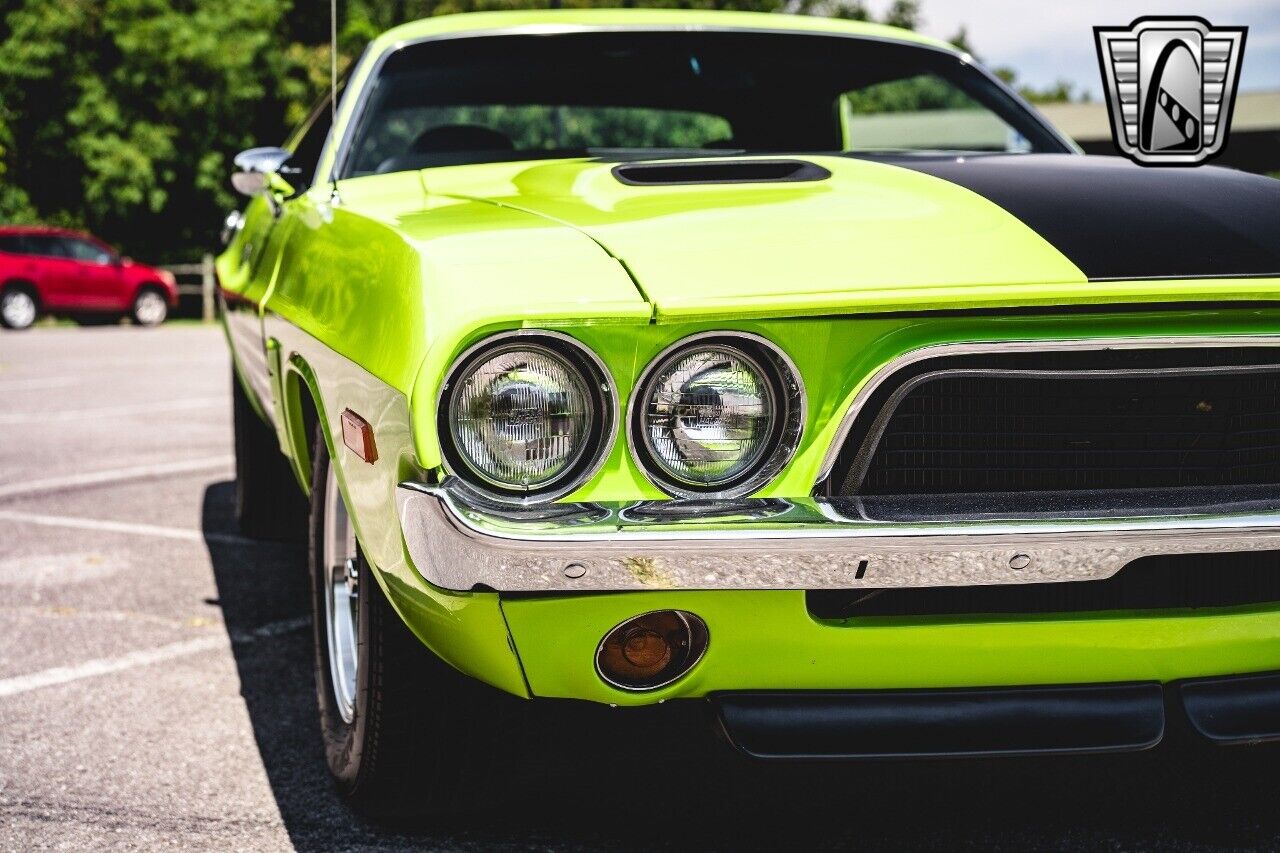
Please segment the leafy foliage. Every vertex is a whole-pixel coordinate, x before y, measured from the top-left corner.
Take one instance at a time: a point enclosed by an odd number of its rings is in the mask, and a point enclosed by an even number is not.
[[[930,74],[923,74],[904,79],[874,84],[843,95],[849,111],[856,114],[917,112],[931,110],[976,108],[974,102],[963,92],[940,78]]]
[[[234,204],[227,182],[228,155],[260,138],[280,138],[281,120],[293,98],[312,98],[315,87],[295,85],[307,70],[281,48],[279,37],[288,0],[27,0],[12,4],[0,27],[0,66],[8,72],[0,80],[0,180],[0,219],[49,221],[82,225],[150,260],[189,254],[195,247],[207,244],[223,212]]]

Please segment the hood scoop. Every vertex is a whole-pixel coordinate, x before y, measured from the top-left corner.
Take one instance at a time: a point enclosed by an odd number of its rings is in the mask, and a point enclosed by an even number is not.
[[[649,163],[635,163],[616,166],[611,171],[620,183],[635,186],[663,186],[720,184],[808,182],[828,179],[832,175],[827,169],[807,161],[791,159],[761,159],[757,160],[706,161]]]

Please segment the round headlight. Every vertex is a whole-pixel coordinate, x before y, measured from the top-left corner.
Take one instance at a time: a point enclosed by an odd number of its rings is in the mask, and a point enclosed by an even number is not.
[[[440,411],[442,444],[453,472],[491,496],[552,499],[577,487],[593,472],[612,428],[612,404],[602,366],[579,345],[557,335],[541,334],[535,337],[518,335],[480,349],[465,357],[449,377]]]
[[[724,335],[705,338],[683,344],[656,360],[640,383],[632,414],[632,442],[640,463],[660,487],[673,495],[733,497],[748,494],[763,485],[780,470],[796,447],[802,425],[802,391],[794,368],[776,348],[753,336]]]

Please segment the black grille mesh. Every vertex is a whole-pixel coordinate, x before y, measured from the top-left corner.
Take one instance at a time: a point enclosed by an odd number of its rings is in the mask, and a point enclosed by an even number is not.
[[[817,590],[807,593],[808,609],[817,617],[834,619],[882,616],[1081,613],[1124,610],[1129,611],[1225,607],[1280,602],[1280,552],[1229,553],[1144,557],[1129,564],[1116,575],[1106,580],[1010,585],[867,590]]]
[[[1280,373],[1263,371],[1216,374],[1084,375],[947,375],[925,378],[901,399],[878,440],[865,430],[860,438],[875,448],[837,472],[838,495],[891,495],[1213,487],[1280,484]]]

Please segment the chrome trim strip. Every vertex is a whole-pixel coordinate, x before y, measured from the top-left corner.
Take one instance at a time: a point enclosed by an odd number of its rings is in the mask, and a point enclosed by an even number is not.
[[[1216,347],[1280,347],[1280,335],[1225,335],[1221,336],[1172,336],[966,342],[925,346],[902,354],[881,366],[857,390],[824,456],[815,485],[827,480],[856,420],[872,394],[886,381],[902,369],[922,361],[937,358],[969,355],[1129,349],[1170,349]]]
[[[424,579],[449,590],[548,591],[614,591],[668,589],[814,589],[955,586],[1097,580],[1111,577],[1128,563],[1143,556],[1280,549],[1280,512],[1126,518],[924,522],[871,521],[843,515],[835,503],[818,499],[791,500],[786,511],[758,520],[717,521],[712,512],[678,520],[638,520],[623,513],[631,504],[586,504],[580,517],[545,518],[471,507],[451,488],[406,481],[396,492],[406,550]]]
[[[801,29],[685,24],[618,25],[558,24],[550,21],[545,23],[436,34],[395,42],[375,58],[364,52],[355,68],[367,62],[373,63],[358,93],[335,149],[330,169],[330,182],[348,179],[344,172],[353,142],[353,135],[364,115],[373,85],[389,57],[404,48],[435,41],[520,35],[561,35],[600,32],[614,33],[643,32],[665,33],[694,32],[789,35],[854,39],[913,47],[950,57],[975,70],[993,84],[999,91],[1065,149],[1062,153],[1081,153],[1078,146],[1054,126],[1015,90],[965,52],[953,48],[878,35],[833,32]],[[347,89],[340,107],[345,108]],[[322,154],[321,163],[328,154],[327,148]]]
[[[577,477],[531,496],[519,497],[489,491],[470,481],[458,471],[454,471],[446,453],[441,454],[443,469],[483,499],[518,506],[546,503],[568,494],[591,480],[599,471],[612,452],[619,427],[620,406],[616,383],[606,365],[592,349],[577,339],[565,333],[534,328],[522,328],[490,335],[469,347],[453,360],[438,391],[433,414],[438,424],[441,417],[448,418],[443,409],[445,399],[459,368],[478,352],[514,338],[547,338],[561,342],[585,357],[599,372],[604,381],[600,390],[608,402],[608,410],[600,413],[603,421],[599,445],[594,452],[594,458]]]
[[[652,484],[665,493],[676,497],[706,500],[735,498],[758,491],[766,486],[791,463],[803,439],[808,415],[806,388],[801,374],[791,357],[777,344],[760,335],[736,330],[716,330],[693,334],[681,339],[666,347],[650,360],[637,378],[627,405],[623,427],[632,461],[638,469]],[[757,344],[778,357],[794,382],[796,389],[799,425],[789,448],[783,449],[787,438],[785,434],[780,437],[780,445],[771,455],[762,461],[757,472],[738,485],[721,491],[700,491],[685,488],[669,482],[643,464],[642,456],[638,451],[632,426],[637,402],[656,369],[673,354],[700,341],[717,338],[740,339]]]

